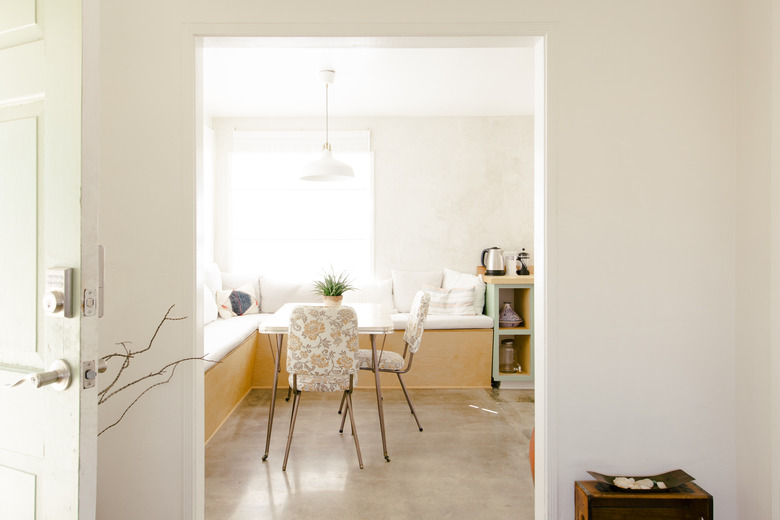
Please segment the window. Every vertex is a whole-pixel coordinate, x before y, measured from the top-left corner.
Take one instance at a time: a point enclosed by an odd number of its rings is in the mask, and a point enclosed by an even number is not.
[[[303,165],[317,158],[322,144],[322,132],[262,132],[236,131],[231,157],[231,203],[229,209],[232,215],[232,269],[237,272],[262,273],[305,279],[316,278],[324,269],[348,270],[352,278],[370,278],[373,274],[373,156],[370,151],[369,130],[353,132],[329,132],[335,158],[352,165],[356,176],[355,181],[335,182],[307,182],[298,179],[298,173]]]

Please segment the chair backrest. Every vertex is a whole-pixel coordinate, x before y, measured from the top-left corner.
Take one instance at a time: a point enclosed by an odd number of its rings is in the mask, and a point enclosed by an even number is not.
[[[340,376],[358,373],[359,368],[358,357],[359,343],[356,311],[348,306],[302,306],[295,307],[291,313],[287,349],[287,373],[323,376]]]
[[[408,345],[411,353],[415,353],[419,350],[427,316],[431,298],[429,294],[424,291],[418,291],[413,300],[404,336],[404,340]]]

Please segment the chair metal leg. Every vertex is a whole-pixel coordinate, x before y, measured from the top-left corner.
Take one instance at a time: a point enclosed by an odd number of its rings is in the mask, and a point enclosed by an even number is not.
[[[363,465],[362,457],[359,444],[358,436],[355,425],[353,413],[353,409],[351,397],[351,392],[346,394],[347,404],[347,409],[350,419],[352,430],[356,448],[360,469],[362,470],[364,466]]]
[[[340,426],[339,433],[343,433],[344,426],[347,414],[345,412],[342,416],[341,424]],[[348,391],[343,392],[342,401],[342,406],[346,401]],[[341,415],[341,408],[340,406],[339,412]],[[347,403],[347,409],[349,406],[348,401]],[[354,430],[353,433],[354,435]]]
[[[338,411],[339,414],[342,414],[342,409],[343,409],[346,397],[346,392],[342,397],[342,398]],[[344,422],[342,420],[342,429],[343,427]]]
[[[390,458],[388,454],[383,409],[383,401],[380,378],[380,374],[376,351],[376,334],[370,334],[369,336],[372,349],[372,369],[374,373],[375,381],[375,386],[377,397],[377,403],[380,426],[384,456],[387,462],[390,462]]]
[[[289,453],[295,425],[299,405],[300,401],[301,392],[298,390],[296,390],[294,395],[290,426],[289,430],[288,439],[286,447],[282,468],[285,472]]]
[[[424,431],[421,425],[409,395],[408,391],[403,381],[401,374],[397,372],[396,376],[397,375],[408,404],[410,408],[411,412],[416,420],[419,431]]]
[[[288,384],[288,390],[287,395],[285,399],[285,401],[289,401],[291,396],[292,390],[292,389]]]

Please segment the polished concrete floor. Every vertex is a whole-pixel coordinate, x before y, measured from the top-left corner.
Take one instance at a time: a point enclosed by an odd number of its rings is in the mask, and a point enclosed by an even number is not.
[[[376,404],[376,394],[367,389],[354,392],[355,419],[365,468],[360,470],[348,423],[343,434],[338,433],[341,416],[337,414],[340,393],[303,393],[286,472],[281,471],[292,403],[285,402],[283,391],[278,395],[269,460],[261,462],[264,450],[270,390],[252,390],[206,446],[206,516],[207,520],[282,519],[458,519],[509,518],[523,520],[533,518],[533,488],[528,459],[528,445],[533,424],[533,390],[411,390],[411,395],[424,430],[419,432],[401,391],[389,389],[383,393],[390,463],[384,460]]]

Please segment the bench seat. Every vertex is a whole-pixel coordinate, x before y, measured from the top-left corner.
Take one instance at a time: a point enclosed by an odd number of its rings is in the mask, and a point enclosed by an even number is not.
[[[426,318],[425,326],[425,330],[462,329],[493,329],[493,320],[490,316],[484,315],[459,316],[451,315],[433,315],[429,314]],[[409,315],[408,313],[395,313],[391,315],[395,330],[405,330]]]

